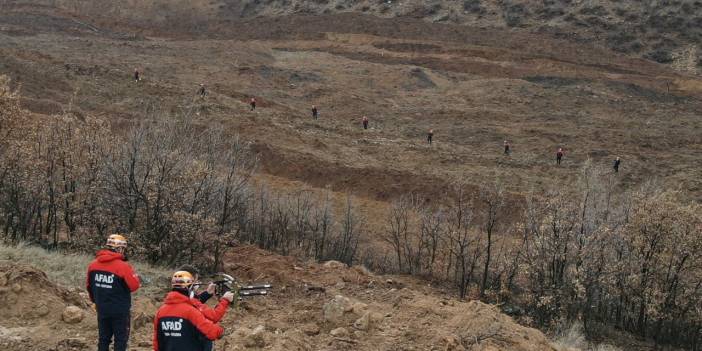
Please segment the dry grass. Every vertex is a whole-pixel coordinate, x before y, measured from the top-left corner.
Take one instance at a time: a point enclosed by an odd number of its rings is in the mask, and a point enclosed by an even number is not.
[[[0,260],[7,260],[32,266],[46,273],[51,281],[68,288],[83,288],[85,284],[85,279],[87,267],[94,257],[86,254],[67,253],[45,250],[39,247],[23,244],[13,245],[0,244]],[[142,292],[148,294],[160,292],[165,285],[172,271],[161,267],[156,267],[140,262],[130,262],[142,279]]]

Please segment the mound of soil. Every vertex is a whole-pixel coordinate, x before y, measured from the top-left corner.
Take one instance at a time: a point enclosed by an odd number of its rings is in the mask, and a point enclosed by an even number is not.
[[[349,267],[337,261],[322,263],[303,262],[294,258],[277,255],[249,246],[234,248],[227,258],[226,270],[245,282],[272,282],[275,286],[271,295],[242,301],[236,309],[229,312],[221,324],[225,327],[225,336],[215,343],[215,350],[413,350],[554,350],[541,332],[521,326],[492,306],[477,302],[461,302],[445,296],[440,292],[410,278],[375,275],[359,267]],[[97,344],[97,329],[94,312],[86,305],[85,294],[53,284],[44,273],[31,267],[4,261],[0,263],[0,300],[7,310],[0,328],[0,347],[7,350],[28,351],[89,350]],[[159,297],[145,296],[138,292],[134,297],[130,350],[145,351],[151,349],[153,316],[159,304]],[[61,316],[66,306],[79,306],[85,317],[77,324],[67,324]]]
[[[93,313],[84,294],[56,285],[49,280],[45,273],[32,267],[7,261],[0,261],[0,302],[3,306],[3,324],[0,328],[0,348],[8,350],[23,350],[82,349],[86,344],[86,338],[81,336],[83,330],[95,330],[95,318],[88,317]],[[67,306],[75,306],[81,309],[85,317],[78,324],[67,324],[62,319],[62,315]]]
[[[335,260],[322,263],[303,262],[291,257],[279,256],[251,246],[245,246],[234,249],[226,259],[226,270],[246,282],[271,282],[276,286],[269,297],[245,300],[235,313],[230,313],[222,323],[228,331],[226,337],[217,343],[217,350],[257,349],[276,350],[519,350],[553,350],[547,338],[537,330],[521,326],[493,306],[476,301],[461,302],[428,287],[422,282],[405,277],[375,275],[360,267],[349,267]]]
[[[44,272],[35,269],[29,266],[17,264],[7,261],[0,261],[0,301],[4,306],[4,317],[15,318],[25,320],[47,319],[46,316],[55,317],[60,320],[61,314],[66,306],[72,305],[88,309],[88,304],[84,297],[74,291],[58,286],[50,281]]]

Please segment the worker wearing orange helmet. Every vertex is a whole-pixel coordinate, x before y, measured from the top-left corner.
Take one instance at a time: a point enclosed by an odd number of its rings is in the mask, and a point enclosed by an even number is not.
[[[86,283],[90,299],[95,305],[97,313],[99,334],[98,351],[108,351],[114,336],[114,351],[126,351],[128,342],[130,325],[131,293],[136,291],[140,285],[140,280],[131,266],[126,261],[127,240],[123,235],[113,234],[108,237],[105,248],[97,252],[95,261],[91,262],[88,268]]]
[[[172,276],[171,283],[172,291],[167,294],[163,304],[159,309],[154,319],[153,351],[202,351],[207,350],[209,346],[208,342],[221,338],[224,331],[220,325],[206,317],[196,304],[195,299],[191,298],[196,282],[192,274],[186,271],[177,271]],[[230,291],[221,298],[231,303],[236,296]]]

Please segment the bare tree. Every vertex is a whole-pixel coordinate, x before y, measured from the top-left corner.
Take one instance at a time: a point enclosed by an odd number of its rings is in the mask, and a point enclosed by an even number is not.
[[[504,190],[499,180],[493,183],[481,186],[479,193],[479,200],[483,208],[484,213],[482,221],[482,229],[486,235],[486,250],[484,262],[484,266],[480,288],[480,297],[483,298],[488,285],[488,279],[492,256],[493,242],[493,236],[497,225],[501,210],[504,204]]]
[[[405,250],[406,244],[409,239],[411,209],[412,205],[411,200],[407,197],[404,197],[394,202],[390,211],[387,228],[383,238],[390,244],[394,251],[396,256],[397,268],[400,272],[405,272],[411,270],[410,266],[410,262],[406,262]]]

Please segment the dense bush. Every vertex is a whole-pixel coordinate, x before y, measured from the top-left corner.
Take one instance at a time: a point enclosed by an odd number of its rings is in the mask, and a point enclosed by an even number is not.
[[[659,190],[654,184],[626,193],[616,183],[616,176],[608,169],[600,169],[588,162],[583,168],[578,183],[560,184],[553,188],[528,194],[523,208],[506,210],[504,195],[498,183],[488,183],[469,193],[466,186],[454,186],[447,193],[445,206],[427,205],[406,197],[395,203],[389,217],[385,238],[394,251],[394,267],[399,272],[421,275],[453,284],[461,297],[471,295],[496,302],[522,305],[537,326],[552,328],[564,320],[583,324],[586,331],[596,336],[603,325],[614,326],[652,339],[661,344],[671,343],[696,350],[700,348],[702,313],[696,308],[702,301],[702,205],[684,202],[683,193]]]
[[[214,269],[221,267],[227,248],[236,242],[250,242],[275,252],[324,259],[336,259],[352,265],[356,259],[358,246],[363,230],[363,220],[358,216],[350,197],[344,209],[333,209],[329,198],[320,199],[308,193],[282,194],[272,192],[265,187],[254,188],[250,182],[258,161],[247,146],[236,139],[230,140],[217,129],[194,126],[187,116],[167,116],[142,122],[122,135],[113,135],[107,126],[91,119],[79,120],[68,113],[41,119],[30,115],[19,108],[17,96],[4,87],[0,92],[0,229],[5,241],[37,243],[47,248],[65,244],[76,249],[91,250],[101,245],[108,234],[117,231],[129,234],[133,254],[155,263],[174,265],[185,262],[196,262]],[[341,213],[337,221],[335,213]]]

